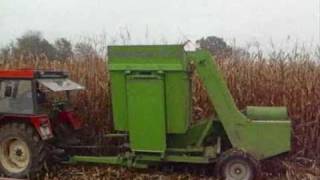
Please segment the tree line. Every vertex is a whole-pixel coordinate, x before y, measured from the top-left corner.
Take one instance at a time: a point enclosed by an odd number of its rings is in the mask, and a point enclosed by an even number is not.
[[[74,58],[89,59],[94,56],[95,57],[99,56],[96,49],[94,47],[90,42],[80,42],[73,45],[70,41],[65,38],[58,38],[52,43],[43,37],[42,33],[38,31],[28,31],[14,41],[10,43],[4,47],[0,49],[0,59],[8,60],[8,59],[24,57],[40,57],[46,58],[49,60],[66,60]],[[235,49],[226,43],[222,38],[214,36],[210,36],[199,39],[195,42],[203,49],[206,49],[219,58],[223,57],[227,57],[231,55],[235,50]],[[241,54],[242,53],[246,54],[246,51],[242,50]]]
[[[99,56],[91,44],[87,42],[80,42],[73,45],[70,41],[65,38],[58,38],[52,43],[43,37],[42,33],[38,31],[28,31],[14,41],[5,46],[0,49],[0,57],[3,59],[15,58],[32,56],[33,57],[44,57],[50,60],[67,60],[73,58],[74,56],[84,58],[92,56]]]

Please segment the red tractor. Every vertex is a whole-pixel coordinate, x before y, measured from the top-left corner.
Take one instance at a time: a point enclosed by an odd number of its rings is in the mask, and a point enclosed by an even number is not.
[[[82,122],[75,114],[70,105],[69,99],[71,91],[84,89],[84,87],[68,79],[67,73],[60,71],[26,70],[0,70],[0,172],[11,177],[23,177],[42,168],[48,152],[47,144],[56,143],[69,143],[76,143],[76,139],[72,137],[72,133],[82,128]]]

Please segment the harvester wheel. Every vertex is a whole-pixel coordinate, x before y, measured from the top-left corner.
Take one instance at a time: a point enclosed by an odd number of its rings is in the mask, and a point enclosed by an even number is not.
[[[0,171],[5,175],[10,177],[19,178],[25,177],[29,175],[34,172],[41,170],[43,166],[45,158],[45,152],[46,154],[44,143],[34,129],[34,128],[24,123],[9,123],[0,127]]]
[[[219,159],[215,166],[215,172],[219,179],[230,180],[254,180],[259,179],[260,175],[260,166],[258,161],[253,157],[249,154],[242,151],[240,150],[233,149],[226,151]]]

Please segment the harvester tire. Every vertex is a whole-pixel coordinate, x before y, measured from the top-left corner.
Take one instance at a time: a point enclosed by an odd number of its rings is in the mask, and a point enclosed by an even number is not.
[[[21,178],[29,176],[33,173],[40,171],[43,167],[45,160],[46,155],[45,144],[41,139],[33,127],[28,125],[24,123],[18,123],[8,123],[0,127],[0,172],[6,176],[16,178]]]
[[[218,179],[225,180],[255,180],[259,179],[260,175],[260,168],[259,161],[258,161],[252,156],[251,155],[240,150],[235,149],[231,149],[223,153],[219,158],[215,166],[215,174],[217,175]]]

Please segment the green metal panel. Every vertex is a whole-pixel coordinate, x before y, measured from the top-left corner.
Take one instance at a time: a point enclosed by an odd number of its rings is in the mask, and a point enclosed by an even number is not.
[[[165,113],[164,84],[162,77],[158,75],[128,75],[127,78],[127,94],[128,112],[129,132],[130,146],[133,151],[154,152],[164,152],[166,147],[166,136]]]
[[[197,51],[195,52],[189,53],[189,60],[194,62],[196,65],[196,70],[206,89],[210,99],[214,106],[218,116],[225,130],[227,135],[233,146],[245,150],[253,155],[258,159],[264,159],[290,150],[291,130],[291,123],[289,120],[265,121],[251,121],[238,110],[228,89],[226,84],[223,79],[222,75],[219,71],[217,65],[208,52],[204,51]]]
[[[128,131],[127,111],[126,92],[126,82],[124,72],[120,71],[114,71],[110,73],[111,75],[111,88],[112,102],[113,118],[114,126],[115,130],[122,131]]]
[[[184,134],[170,134],[167,139],[168,147],[172,148],[176,148],[193,147],[191,146],[197,147],[201,146],[204,139],[212,130],[212,120],[203,120],[199,122],[190,127],[186,133]]]
[[[102,163],[118,165],[124,165],[125,160],[124,159],[122,156],[71,156],[69,160],[69,163],[78,162],[96,163]]]
[[[254,120],[284,120],[289,119],[287,109],[286,107],[264,107],[248,106],[246,109],[245,113],[248,118]]]
[[[165,87],[165,91],[164,96],[165,100],[166,120],[166,125],[167,133],[176,133],[180,134],[186,132],[188,128],[191,115],[191,93],[190,82],[187,72],[186,74],[187,68],[185,54],[182,45],[153,45],[151,46],[110,46],[108,50],[109,56],[109,68],[111,72],[112,101],[115,129],[122,131],[128,131],[127,105],[126,98],[124,95],[126,90],[125,88],[126,84],[125,79],[127,75],[141,73],[164,73]]]
[[[79,162],[92,163],[103,163],[107,164],[125,166],[129,167],[142,168],[147,168],[149,164],[150,165],[152,164],[156,164],[160,162],[178,162],[185,163],[206,164],[211,163],[216,161],[212,157],[208,157],[199,155],[198,156],[194,155],[189,155],[183,154],[185,155],[174,154],[170,155],[170,154],[163,157],[157,154],[143,153],[144,154],[139,153],[135,154],[131,153],[125,153],[127,154],[122,154],[118,156],[72,156],[67,163],[71,163],[70,164]]]
[[[174,70],[174,71],[178,70],[183,71],[181,70],[186,70],[185,53],[182,45],[163,45],[141,46],[108,46],[108,54],[110,67],[109,68],[111,71],[116,70]]]
[[[158,156],[150,155],[142,155],[137,157],[137,161],[148,162],[160,162],[158,161],[166,162],[170,162],[187,163],[202,164],[206,164],[214,162],[214,160],[204,156],[199,156],[181,155],[168,155],[162,158]]]
[[[166,91],[166,101],[167,123],[167,133],[179,133],[177,134],[185,133],[188,129],[192,111],[191,106],[191,95],[190,80],[188,76],[185,72],[168,72],[165,79]]]
[[[190,90],[190,83],[186,73],[187,69],[186,62],[185,53],[182,45],[154,45],[150,46],[108,46],[108,55],[109,59],[108,63],[111,77],[111,88],[114,126],[116,130],[123,131],[128,131],[127,105],[126,92],[126,76],[130,74],[149,72],[163,72],[165,75],[165,93],[164,93],[166,104],[166,124],[168,133],[183,133],[187,130],[189,123],[191,111]]]

